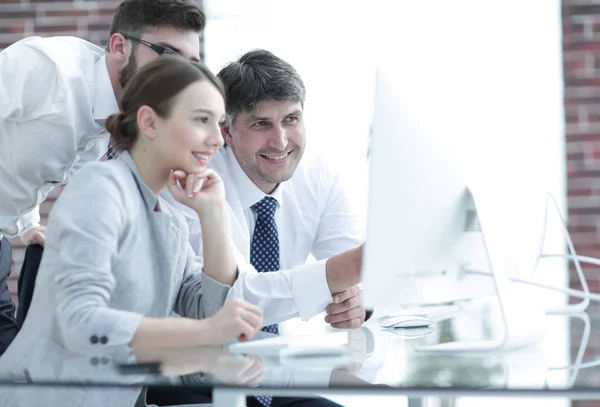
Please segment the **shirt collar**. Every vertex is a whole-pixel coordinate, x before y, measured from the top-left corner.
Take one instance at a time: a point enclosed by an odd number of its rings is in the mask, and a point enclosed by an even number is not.
[[[230,166],[232,170],[232,177],[243,209],[245,210],[250,208],[255,204],[260,201],[266,196],[271,196],[277,201],[278,207],[282,207],[283,199],[282,201],[284,183],[280,183],[270,195],[265,193],[253,183],[241,167],[238,162],[230,147],[226,147],[226,153],[227,157],[230,162]]]
[[[117,159],[125,163],[130,169],[135,178],[139,188],[141,194],[146,206],[149,211],[155,211],[158,205],[162,212],[162,208],[160,208],[158,196],[149,188],[143,180],[131,155],[127,151],[119,152]]]
[[[95,95],[93,113],[95,120],[103,121],[112,114],[119,112],[119,107],[112,86],[106,64],[106,57],[105,55],[96,60],[95,71]]]

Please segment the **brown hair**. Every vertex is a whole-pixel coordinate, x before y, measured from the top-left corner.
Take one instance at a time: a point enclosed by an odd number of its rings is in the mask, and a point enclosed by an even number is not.
[[[134,144],[138,138],[137,113],[140,107],[145,105],[150,107],[162,118],[169,118],[171,113],[176,96],[190,85],[198,81],[207,80],[215,86],[224,97],[223,86],[218,78],[202,63],[195,61],[190,61],[178,56],[161,56],[161,57],[143,66],[133,77],[124,90],[120,112],[109,116],[105,122],[105,127],[111,135],[112,146],[118,151],[129,150]]]
[[[226,90],[226,110],[228,126],[232,126],[238,114],[252,111],[260,102],[269,100],[278,101],[296,101],[303,105],[306,97],[306,92],[304,84],[300,76],[292,65],[268,51],[263,49],[254,49],[241,56],[237,61],[227,64],[217,75],[223,83]]]
[[[122,33],[140,36],[151,29],[163,26],[167,26],[186,31],[194,31],[199,33],[204,29],[206,22],[206,16],[197,3],[193,0],[124,0],[116,9],[110,25],[109,34]]]

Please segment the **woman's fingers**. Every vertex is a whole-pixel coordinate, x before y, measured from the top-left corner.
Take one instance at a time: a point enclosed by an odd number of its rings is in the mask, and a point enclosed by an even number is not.
[[[245,320],[246,319],[241,318],[239,319],[238,320],[238,330],[241,331],[240,338],[243,337],[247,340],[251,339],[254,335],[256,331],[255,327]]]
[[[242,318],[253,327],[254,327],[255,330],[259,330],[262,326],[263,322],[262,316],[246,310],[246,311],[241,313]]]

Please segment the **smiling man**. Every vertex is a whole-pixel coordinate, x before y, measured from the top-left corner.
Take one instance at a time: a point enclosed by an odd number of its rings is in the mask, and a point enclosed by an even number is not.
[[[267,272],[294,269],[313,274],[315,283],[322,282],[321,287],[328,287],[334,302],[327,307],[326,322],[337,328],[358,328],[367,316],[360,300],[360,290],[355,286],[349,289],[336,285],[336,281],[351,281],[361,266],[363,235],[339,178],[331,172],[325,163],[316,157],[304,157],[306,134],[303,112],[306,91],[301,77],[290,64],[265,50],[253,50],[223,68],[218,74],[226,88],[226,123],[222,129],[227,148],[221,150],[210,164],[222,176],[227,189],[227,199],[234,212],[239,231],[238,240],[247,244],[238,244],[238,248],[259,272]],[[313,264],[304,264],[311,253],[318,261]],[[266,286],[265,291],[271,290],[271,295],[277,297],[277,292]],[[307,286],[317,296],[319,288]]]
[[[103,125],[106,117],[118,111],[118,104],[125,86],[138,68],[163,54],[179,54],[186,58],[197,60],[200,52],[200,33],[205,25],[205,16],[194,0],[125,0],[117,8],[110,27],[110,41],[105,50],[76,37],[29,37],[15,43],[0,53],[0,164],[0,288],[0,355],[9,346],[26,314],[30,302],[46,232],[40,224],[39,206],[56,186],[67,183],[75,171],[88,162],[100,159],[108,150],[109,136]],[[16,321],[7,285],[7,279],[10,273],[10,244],[6,237],[19,237],[28,247],[23,269],[19,282],[19,315]]]

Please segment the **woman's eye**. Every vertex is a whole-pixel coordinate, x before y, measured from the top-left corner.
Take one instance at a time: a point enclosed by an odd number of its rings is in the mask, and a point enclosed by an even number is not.
[[[199,117],[195,119],[197,120],[195,121],[198,121],[205,124],[208,122],[208,117]]]

